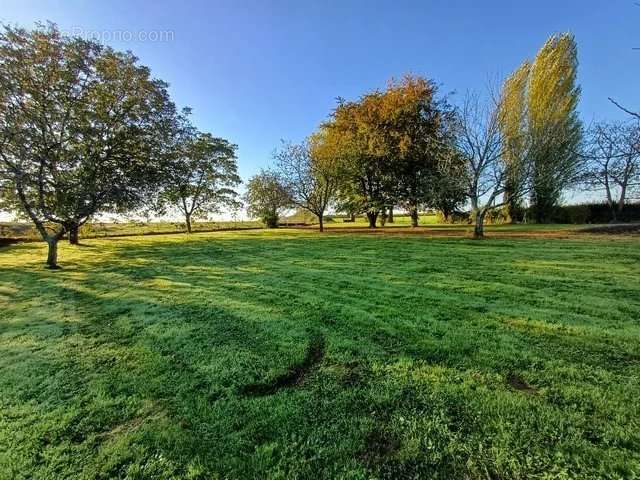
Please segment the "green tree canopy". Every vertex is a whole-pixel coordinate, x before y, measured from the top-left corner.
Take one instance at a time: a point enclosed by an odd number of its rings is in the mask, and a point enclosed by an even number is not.
[[[276,170],[280,182],[286,191],[292,204],[313,214],[318,218],[320,232],[324,231],[324,213],[334,198],[341,178],[341,168],[334,156],[326,154],[323,131],[314,134],[310,139],[298,144],[283,142],[280,149],[275,152]]]
[[[259,218],[267,228],[274,228],[278,226],[279,218],[283,210],[291,206],[291,202],[289,194],[276,173],[271,171],[263,170],[258,174],[253,176],[248,182],[245,197],[248,213],[253,217]]]
[[[434,83],[421,77],[408,76],[399,81],[391,81],[385,90],[371,92],[352,102],[340,100],[330,119],[321,126],[324,142],[324,148],[340,159],[343,166],[344,179],[339,190],[339,201],[367,214],[371,227],[375,226],[378,214],[385,209],[398,204],[409,210],[416,224],[418,207],[429,203],[428,194],[433,191],[432,185],[436,180],[439,163],[453,149],[452,128],[453,111],[445,101],[436,98],[437,89]]]
[[[508,221],[521,221],[522,213],[522,196],[518,188],[522,183],[525,172],[523,168],[525,158],[528,154],[529,140],[527,118],[528,113],[527,104],[527,89],[531,65],[526,61],[504,82],[500,102],[500,128],[504,143],[505,179],[505,190],[504,194]]]
[[[172,136],[173,141],[169,151],[169,159],[164,171],[162,188],[159,195],[160,205],[164,207],[175,208],[184,216],[187,230],[190,234],[192,230],[192,218],[206,216],[211,213],[220,212],[225,207],[237,208],[239,204],[236,200],[237,194],[234,188],[242,182],[237,172],[236,145],[207,133],[198,132],[187,119],[188,111],[177,117]]]
[[[98,212],[131,208],[139,203],[144,196],[157,182],[163,159],[161,139],[175,112],[164,83],[152,78],[148,68],[139,64],[137,58],[130,53],[118,52],[94,42],[62,35],[54,25],[46,25],[31,31],[5,26],[0,34],[0,156],[4,203],[23,212],[34,224],[49,245],[48,267],[57,268],[57,242],[67,232],[81,225]]]

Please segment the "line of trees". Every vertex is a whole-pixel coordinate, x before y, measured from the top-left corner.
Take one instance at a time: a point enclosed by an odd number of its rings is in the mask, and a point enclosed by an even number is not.
[[[440,204],[446,212],[452,212],[464,201],[460,179],[464,174],[462,159],[455,149],[455,112],[445,99],[438,98],[436,84],[423,78],[407,76],[403,80],[391,82],[384,92],[377,91],[366,94],[357,101],[349,102],[340,99],[330,119],[323,123],[318,130],[300,144],[284,142],[274,154],[275,166],[268,176],[263,173],[252,178],[248,186],[248,201],[251,211],[255,211],[253,200],[257,192],[265,188],[266,180],[286,194],[280,208],[295,207],[309,211],[319,219],[319,229],[323,230],[322,217],[331,203],[353,214],[366,213],[370,227],[375,228],[380,218],[386,220],[395,206],[409,211],[413,224],[417,226],[419,209]]]
[[[285,143],[275,154],[275,164],[269,176],[288,195],[288,205],[306,209],[317,216],[323,230],[322,217],[329,204],[351,215],[365,214],[372,229],[387,220],[396,207],[408,212],[415,227],[418,223],[418,212],[424,208],[438,208],[446,217],[466,205],[470,206],[475,225],[475,237],[483,237],[485,217],[489,211],[503,207],[510,221],[523,221],[525,201],[529,203],[534,222],[549,222],[560,202],[563,191],[581,182],[586,157],[583,151],[583,128],[576,111],[581,89],[577,84],[577,49],[574,37],[569,34],[558,34],[549,38],[532,61],[527,60],[498,87],[481,94],[468,92],[460,106],[453,107],[446,96],[439,96],[436,83],[419,76],[408,76],[398,81],[392,80],[384,90],[370,92],[353,101],[339,100],[329,118],[306,140],[299,144]]]
[[[197,130],[189,122],[188,111],[178,112],[167,91],[167,84],[152,77],[149,68],[140,64],[133,54],[116,51],[93,41],[63,35],[53,23],[32,30],[3,26],[0,32],[0,208],[18,213],[32,221],[48,246],[47,267],[57,268],[58,242],[67,234],[72,243],[77,243],[79,227],[96,215],[107,212],[124,213],[153,207],[160,211],[175,207],[184,214],[189,230],[191,216],[204,214],[236,199],[233,187],[240,182],[236,169],[235,145]]]
[[[324,217],[328,209],[366,215],[371,229],[392,221],[394,208],[408,212],[413,226],[417,226],[421,209],[439,209],[446,218],[470,206],[476,238],[484,235],[484,219],[491,210],[504,209],[509,221],[521,221],[528,210],[536,222],[548,222],[567,187],[581,185],[590,189],[604,189],[614,221],[640,187],[640,116],[624,108],[636,123],[599,123],[584,131],[576,110],[581,90],[577,84],[577,48],[573,35],[561,34],[551,36],[532,61],[527,60],[501,84],[482,93],[467,93],[460,105],[454,106],[433,81],[416,75],[390,81],[385,89],[369,92],[352,101],[338,99],[335,109],[313,134],[299,144],[284,141],[274,153],[274,167],[250,178],[244,200],[251,216],[260,218],[267,227],[277,226],[280,214],[291,208],[307,211],[318,218],[320,231],[324,229]],[[168,94],[167,87],[133,56],[85,39],[65,36],[51,23],[30,31],[5,25],[0,32],[0,208],[17,212],[34,223],[48,247],[47,266],[57,268],[57,243],[67,234],[71,243],[78,243],[78,228],[98,214],[150,211],[157,213],[179,212],[184,218],[187,231],[192,232],[192,221],[225,208],[239,208],[236,145],[195,128],[190,119],[190,109],[178,110]]]

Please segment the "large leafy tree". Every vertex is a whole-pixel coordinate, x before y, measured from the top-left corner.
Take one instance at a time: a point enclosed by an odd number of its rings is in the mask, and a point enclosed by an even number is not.
[[[528,130],[530,139],[529,152],[533,164],[531,200],[535,220],[539,222],[548,221],[554,209],[560,201],[563,190],[576,180],[580,158],[578,153],[582,134],[582,127],[576,111],[581,91],[577,83],[577,46],[574,38],[571,34],[552,35],[539,52],[530,68],[527,90]]]
[[[390,165],[385,150],[386,146],[382,143],[379,133],[381,129],[381,92],[374,92],[363,96],[357,101],[347,101],[340,99],[331,119],[321,126],[327,147],[334,152],[343,167],[344,180],[341,184],[339,195],[342,201],[348,203],[368,217],[370,227],[375,227],[379,213],[390,203],[389,172]]]
[[[378,215],[395,205],[400,205],[411,213],[413,224],[417,225],[419,207],[430,203],[429,195],[433,190],[432,185],[436,181],[439,162],[452,150],[451,131],[453,112],[446,102],[436,98],[437,87],[432,82],[421,77],[408,76],[399,81],[391,81],[385,90],[370,92],[353,102],[340,101],[330,120],[321,127],[326,142],[342,162],[344,179],[339,190],[339,201],[367,214],[370,226],[375,228]]]
[[[391,187],[391,198],[410,214],[412,226],[418,226],[418,212],[420,207],[435,207],[438,200],[441,205],[449,204],[454,194],[453,183],[446,181],[445,176],[452,172],[454,162],[454,136],[453,121],[455,117],[454,112],[445,99],[436,98],[437,88],[433,82],[420,77],[407,76],[400,82],[391,83],[383,95],[383,109],[381,137],[386,147],[386,154],[391,167],[388,173]]]
[[[160,206],[176,209],[184,216],[187,232],[192,233],[192,222],[194,218],[204,217],[211,213],[220,212],[225,207],[237,208],[239,204],[236,200],[237,194],[234,188],[242,182],[237,172],[236,146],[225,140],[196,130],[187,119],[188,110],[177,118],[173,133],[173,141],[168,153],[169,159],[165,168],[162,189],[159,196]]]
[[[165,83],[152,78],[148,68],[138,64],[137,58],[130,53],[121,53],[91,41],[63,36],[53,24],[30,31],[5,26],[0,34],[0,158],[4,205],[20,211],[32,221],[49,247],[47,266],[57,268],[57,243],[68,232],[73,231],[98,212],[134,208],[157,182],[163,159],[162,139],[175,109],[168,96]]]

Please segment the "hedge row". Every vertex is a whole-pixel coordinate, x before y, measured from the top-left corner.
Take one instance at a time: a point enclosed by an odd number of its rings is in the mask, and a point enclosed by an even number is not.
[[[587,203],[583,204],[568,205],[557,207],[549,223],[568,224],[605,224],[611,222],[613,218],[610,207],[604,203]],[[618,216],[617,222],[640,222],[640,203],[625,205],[622,214]],[[487,224],[499,224],[506,223],[507,218],[505,209],[497,209],[488,212],[485,220]],[[438,213],[438,223],[471,223],[472,221],[468,212],[458,212],[446,222],[442,215]],[[533,217],[528,209],[524,209],[521,213],[524,222]]]
[[[582,224],[595,224],[612,222],[613,218],[610,207],[604,203],[589,203],[583,204],[569,205],[558,207],[552,219],[553,223]],[[640,222],[640,203],[634,204],[627,204],[617,219],[620,222]]]

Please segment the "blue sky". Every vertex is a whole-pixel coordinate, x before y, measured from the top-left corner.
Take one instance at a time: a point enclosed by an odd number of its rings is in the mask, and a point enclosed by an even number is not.
[[[390,77],[411,73],[427,76],[442,85],[442,92],[458,92],[457,98],[468,89],[482,89],[491,79],[508,74],[527,57],[532,57],[548,36],[554,32],[572,31],[578,40],[580,61],[579,80],[584,91],[579,109],[584,120],[625,118],[606,98],[611,95],[633,108],[640,108],[638,85],[640,70],[640,46],[640,7],[629,0],[544,0],[521,2],[503,0],[341,1],[337,0],[257,1],[234,0],[214,1],[158,1],[2,0],[0,20],[29,27],[36,21],[54,20],[64,31],[110,32],[113,47],[133,50],[155,75],[169,82],[172,96],[180,106],[193,106],[195,122],[200,128],[239,144],[239,171],[245,179],[270,162],[271,153],[282,138],[298,141],[310,133],[330,113],[337,97],[353,98],[369,90],[383,86]],[[115,39],[122,32],[170,32],[171,39],[162,41]]]

